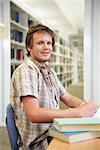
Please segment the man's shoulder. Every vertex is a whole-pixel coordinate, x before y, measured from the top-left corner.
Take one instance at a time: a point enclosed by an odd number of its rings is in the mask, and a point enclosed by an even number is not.
[[[14,77],[18,78],[16,77],[19,76],[21,74],[25,74],[31,71],[31,69],[34,73],[37,72],[37,69],[35,65],[33,64],[35,63],[30,63],[32,62],[28,59],[25,60],[15,69],[13,73],[12,78],[16,78]]]
[[[39,69],[35,63],[29,58],[28,58],[23,62],[22,66],[23,65],[26,67],[28,67],[32,69],[36,69],[39,70]]]
[[[35,70],[33,69],[38,70],[38,67],[33,63],[35,62],[33,62],[28,58],[26,59],[16,68],[15,72],[19,71],[20,70],[28,70],[30,69]]]

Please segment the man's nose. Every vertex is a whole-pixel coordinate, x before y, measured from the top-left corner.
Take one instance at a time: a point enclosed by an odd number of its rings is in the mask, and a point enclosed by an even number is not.
[[[44,45],[44,47],[49,47],[48,43],[45,42]]]

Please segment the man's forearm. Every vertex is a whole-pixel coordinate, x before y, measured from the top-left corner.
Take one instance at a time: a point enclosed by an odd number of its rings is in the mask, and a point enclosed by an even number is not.
[[[79,107],[82,103],[86,103],[81,99],[76,97],[71,95],[72,94],[66,93],[68,94],[63,95],[61,98],[62,101],[68,106],[72,108],[77,107]]]
[[[29,120],[33,123],[44,123],[49,122],[47,123],[52,122],[53,122],[53,118],[69,118],[76,117],[80,117],[77,112],[77,110],[73,108],[74,109],[67,109],[63,110],[53,109],[41,108],[38,108],[34,109],[34,111],[30,112],[28,115]]]

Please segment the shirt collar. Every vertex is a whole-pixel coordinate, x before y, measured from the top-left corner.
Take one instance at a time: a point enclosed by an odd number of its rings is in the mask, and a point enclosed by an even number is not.
[[[29,58],[33,63],[34,61],[34,63],[39,69],[40,70],[43,68],[48,70],[48,74],[49,73],[51,72],[50,68],[47,64],[41,65],[38,61],[34,59],[30,56]]]

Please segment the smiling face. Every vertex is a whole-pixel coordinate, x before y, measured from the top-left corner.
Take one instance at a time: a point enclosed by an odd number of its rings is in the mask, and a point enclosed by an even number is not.
[[[30,56],[39,62],[39,63],[44,64],[45,64],[45,62],[49,60],[52,52],[52,47],[53,49],[52,44],[52,39],[51,35],[44,31],[45,32],[35,32],[33,35],[33,40],[32,44],[33,42],[32,48],[30,48],[28,49],[30,53]]]

